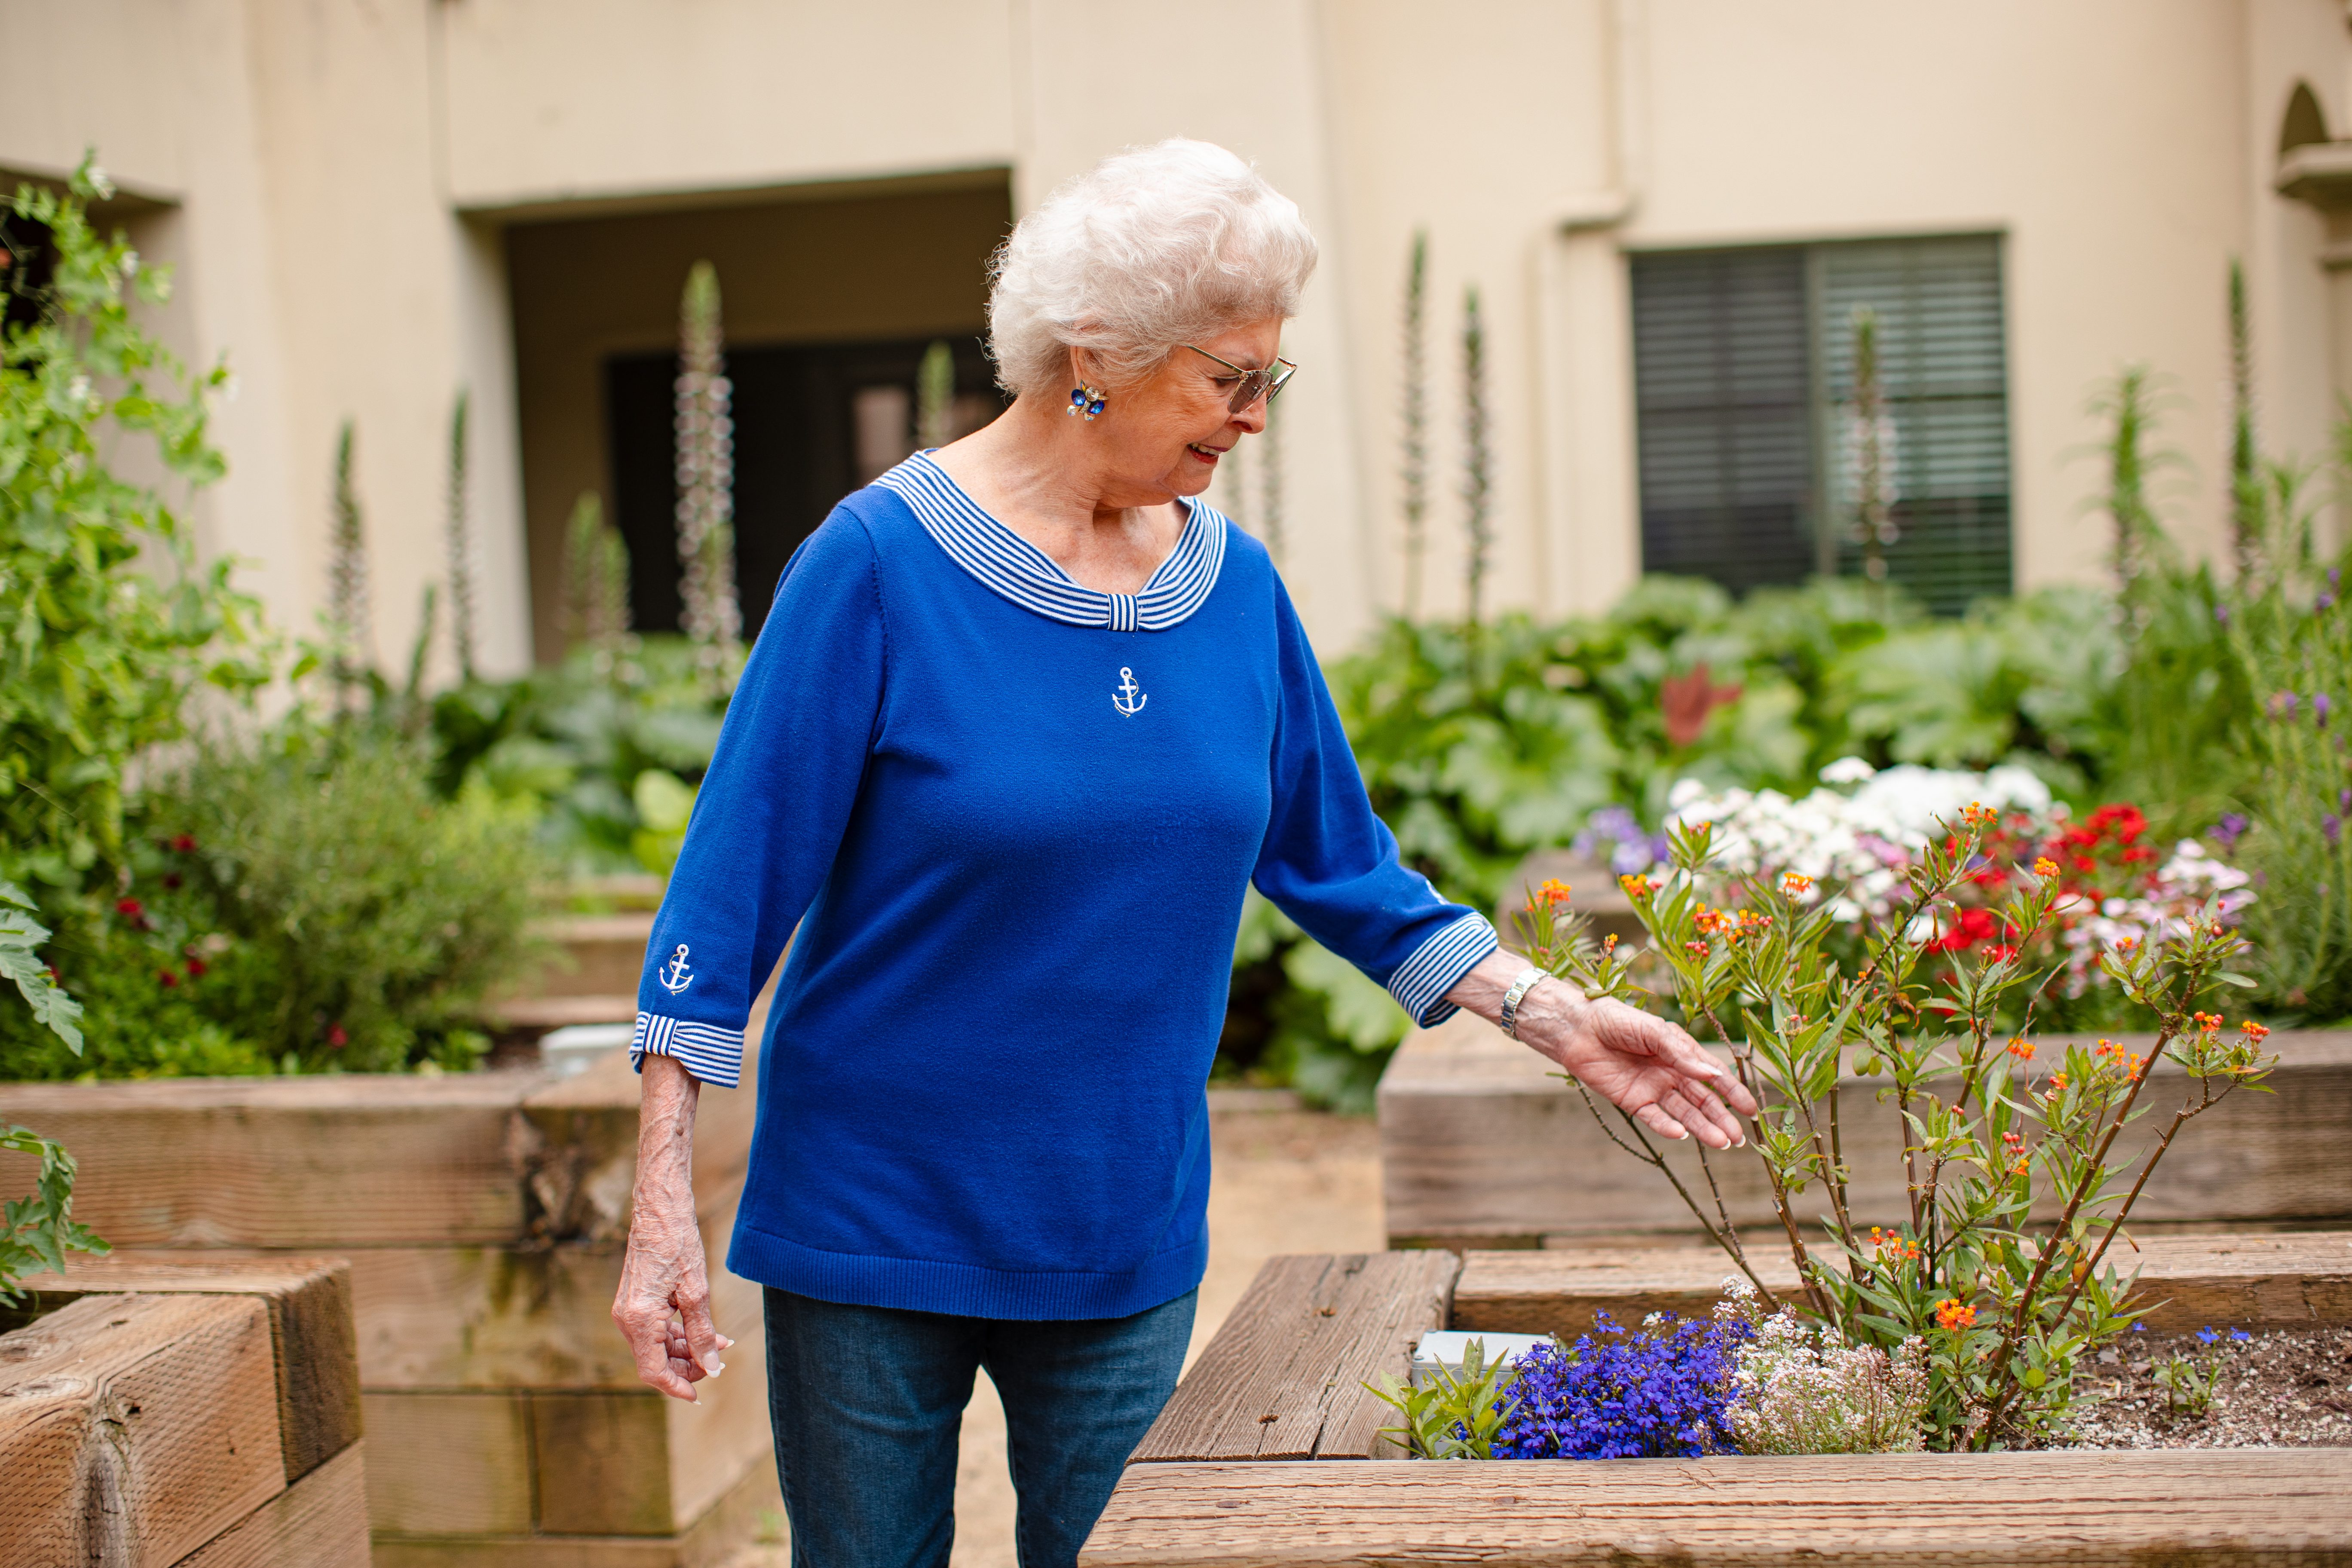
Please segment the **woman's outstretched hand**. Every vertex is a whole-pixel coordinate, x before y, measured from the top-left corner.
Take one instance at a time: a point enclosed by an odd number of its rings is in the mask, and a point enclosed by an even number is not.
[[[1738,1117],[1755,1115],[1758,1105],[1736,1077],[1679,1026],[1612,999],[1588,1000],[1567,982],[1547,979],[1528,990],[1517,1009],[1517,1037],[1659,1135],[1675,1141],[1693,1136],[1708,1148],[1729,1148],[1746,1142]],[[1519,955],[1500,951],[1485,960],[1449,993],[1448,999],[1492,1022],[1498,1021],[1502,996],[1527,963]]]
[[[667,1057],[649,1055],[644,1058],[639,1152],[629,1242],[612,1316],[630,1345],[642,1382],[667,1394],[691,1403],[698,1400],[695,1384],[725,1370],[719,1353],[735,1342],[718,1332],[710,1316],[707,1263],[693,1198],[690,1161],[693,1123],[699,1086],[680,1064]]]

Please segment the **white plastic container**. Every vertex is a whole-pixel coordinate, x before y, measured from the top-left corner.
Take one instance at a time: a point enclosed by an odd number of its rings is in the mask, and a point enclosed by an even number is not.
[[[634,1026],[630,1022],[569,1026],[550,1031],[538,1042],[543,1068],[558,1078],[567,1078],[586,1070],[595,1060],[610,1051],[628,1046]]]
[[[1413,1387],[1421,1387],[1439,1365],[1458,1377],[1463,1372],[1468,1344],[1472,1340],[1481,1341],[1486,1365],[1512,1361],[1538,1345],[1550,1342],[1550,1336],[1478,1331],[1428,1331],[1416,1342],[1411,1365],[1411,1380]]]

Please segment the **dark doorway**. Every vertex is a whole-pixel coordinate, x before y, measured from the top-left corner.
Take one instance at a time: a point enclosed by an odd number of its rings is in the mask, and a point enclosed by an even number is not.
[[[876,342],[730,348],[726,358],[732,393],[737,582],[746,638],[756,637],[789,556],[840,500],[915,450],[915,391],[919,363],[933,338]],[[613,355],[604,363],[604,398],[617,523],[631,553],[633,621],[643,631],[675,631],[680,622],[679,570],[675,543],[675,453],[672,395],[674,353]],[[951,426],[958,436],[988,422],[1005,404],[979,341],[949,339],[955,360],[957,395]]]

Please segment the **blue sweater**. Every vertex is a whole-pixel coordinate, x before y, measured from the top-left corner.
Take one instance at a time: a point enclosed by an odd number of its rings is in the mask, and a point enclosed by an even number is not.
[[[1177,549],[1139,595],[1119,596],[1080,587],[919,455],[844,501],[793,557],[730,707],[649,945],[634,1050],[675,1056],[704,1084],[734,1087],[751,1001],[798,925],[761,1040],[759,1115],[728,1266],[749,1279],[836,1302],[1009,1319],[1123,1317],[1182,1295],[1202,1277],[1210,1162],[1205,1081],[1220,1035],[1241,905],[1251,882],[1326,947],[1355,963],[1425,1025],[1452,1013],[1443,995],[1496,944],[1491,926],[1400,865],[1395,840],[1373,813],[1307,638],[1264,549],[1209,507],[1194,502]]]

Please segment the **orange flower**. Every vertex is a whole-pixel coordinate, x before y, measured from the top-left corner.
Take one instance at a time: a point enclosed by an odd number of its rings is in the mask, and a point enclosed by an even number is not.
[[[1795,872],[1790,872],[1783,875],[1782,890],[1785,896],[1791,899],[1801,897],[1811,890],[1813,879]]]
[[[2200,1032],[2210,1035],[2219,1031],[2224,1021],[2221,1015],[2201,1012],[2196,1012],[2192,1016]]]
[[[1948,1331],[1958,1331],[1973,1325],[1976,1318],[1976,1309],[1971,1305],[1963,1304],[1956,1300],[1948,1299],[1937,1303],[1936,1309],[1937,1321],[1939,1327]]]
[[[1695,940],[1685,942],[1685,949],[1695,957],[1703,960],[1707,957],[1710,952],[1710,944],[1703,940]]]
[[[1619,877],[1621,887],[1628,897],[1636,900],[1648,897],[1654,889],[1654,885],[1646,876],[1629,874]]]
[[[1553,905],[1564,904],[1570,901],[1571,891],[1570,886],[1555,879],[1546,879],[1536,890],[1536,897],[1545,902]]]
[[[2013,1037],[2009,1041],[2005,1048],[2010,1055],[2021,1061],[2030,1061],[2035,1054],[2035,1047],[2021,1036]]]
[[[1997,820],[1997,814],[1982,806],[1980,803],[1972,802],[1961,814],[1963,822],[1970,828],[1979,828],[1992,826]]]
[[[2241,1022],[2240,1030],[2250,1043],[2258,1043],[2264,1039],[2271,1031],[2267,1026],[2250,1020]]]
[[[2045,856],[2037,858],[2032,866],[2033,874],[2038,878],[2045,879],[2056,877],[2061,869],[2054,862]]]
[[[2051,1094],[2053,1098],[2065,1089],[2067,1080],[2066,1074],[2061,1071],[2053,1073],[2051,1079]]]
[[[2137,938],[2124,937],[2116,940],[2114,944],[2114,949],[2116,952],[2127,955],[2135,952],[2139,944]]]
[[[1605,957],[1612,954],[1619,940],[1616,934],[1612,933],[1605,937],[1602,945],[1602,951]]]

